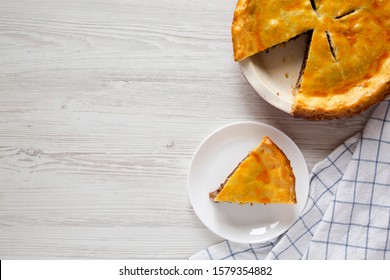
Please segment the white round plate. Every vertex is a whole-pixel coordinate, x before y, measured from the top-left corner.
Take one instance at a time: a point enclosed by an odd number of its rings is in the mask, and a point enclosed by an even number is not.
[[[302,65],[307,44],[308,35],[304,35],[285,44],[276,46],[265,52],[258,53],[239,62],[243,74],[254,89],[261,97],[272,105],[288,113],[291,113],[292,99],[292,90],[296,85]]]
[[[188,189],[190,201],[195,212],[199,218],[211,231],[225,239],[240,243],[256,243],[268,241],[282,234],[297,220],[307,201],[309,189],[309,182],[308,169],[304,158],[298,147],[287,135],[273,127],[258,122],[237,122],[223,127],[215,131],[202,142],[194,155],[190,165],[188,177]],[[297,204],[293,205],[272,204],[264,205],[253,204],[252,206],[248,204],[243,205],[230,203],[214,203],[209,197],[209,192],[216,190],[236,166],[248,153],[260,143],[263,136],[269,136],[283,151],[290,160],[296,179],[296,186]]]

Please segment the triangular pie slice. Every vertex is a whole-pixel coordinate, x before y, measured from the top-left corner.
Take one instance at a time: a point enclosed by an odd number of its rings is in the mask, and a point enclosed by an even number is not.
[[[370,106],[383,100],[390,94],[390,1],[354,0],[347,1],[341,0],[326,1],[322,0],[285,0],[281,1],[259,0],[238,0],[232,26],[232,36],[235,61],[241,60],[294,38],[305,32],[311,33],[308,50],[302,65],[302,70],[296,86],[292,91],[293,96],[291,113],[295,116],[310,119],[330,119],[348,117],[361,112]]]
[[[248,203],[275,204],[297,204],[295,188],[295,177],[289,160],[280,148],[266,135],[259,145],[248,154],[238,165],[219,188],[215,191],[209,193],[209,197],[215,202],[227,202],[244,204]]]

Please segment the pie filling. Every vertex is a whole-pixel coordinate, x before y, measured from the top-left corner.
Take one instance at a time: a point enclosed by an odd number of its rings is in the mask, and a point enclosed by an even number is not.
[[[313,33],[313,30],[307,31],[308,37],[306,41],[306,47],[303,60],[301,67],[296,84],[295,89],[298,89],[300,86],[305,68],[307,59],[308,58],[309,50]],[[292,92],[295,93],[295,91]]]

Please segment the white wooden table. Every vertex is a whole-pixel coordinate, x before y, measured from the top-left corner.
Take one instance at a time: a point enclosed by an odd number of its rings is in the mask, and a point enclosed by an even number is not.
[[[221,240],[207,229],[197,218],[188,200],[186,180],[191,157],[202,140],[215,129],[232,122],[245,120],[258,121],[274,126],[289,135],[301,149],[310,168],[348,137],[361,129],[367,120],[365,115],[346,120],[313,122],[295,119],[271,106],[259,97],[245,80],[237,63],[233,62],[230,30],[235,0],[214,1],[108,0],[0,0],[0,259],[183,259]]]

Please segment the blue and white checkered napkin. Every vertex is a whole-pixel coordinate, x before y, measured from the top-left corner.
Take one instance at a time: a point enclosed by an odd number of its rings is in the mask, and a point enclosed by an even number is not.
[[[281,237],[266,243],[245,245],[226,241],[212,246],[190,257],[189,259],[355,259],[390,259],[390,100],[383,102],[376,108],[363,131],[347,140],[324,160],[315,165],[310,175],[310,192],[307,204],[302,214],[290,229]]]

